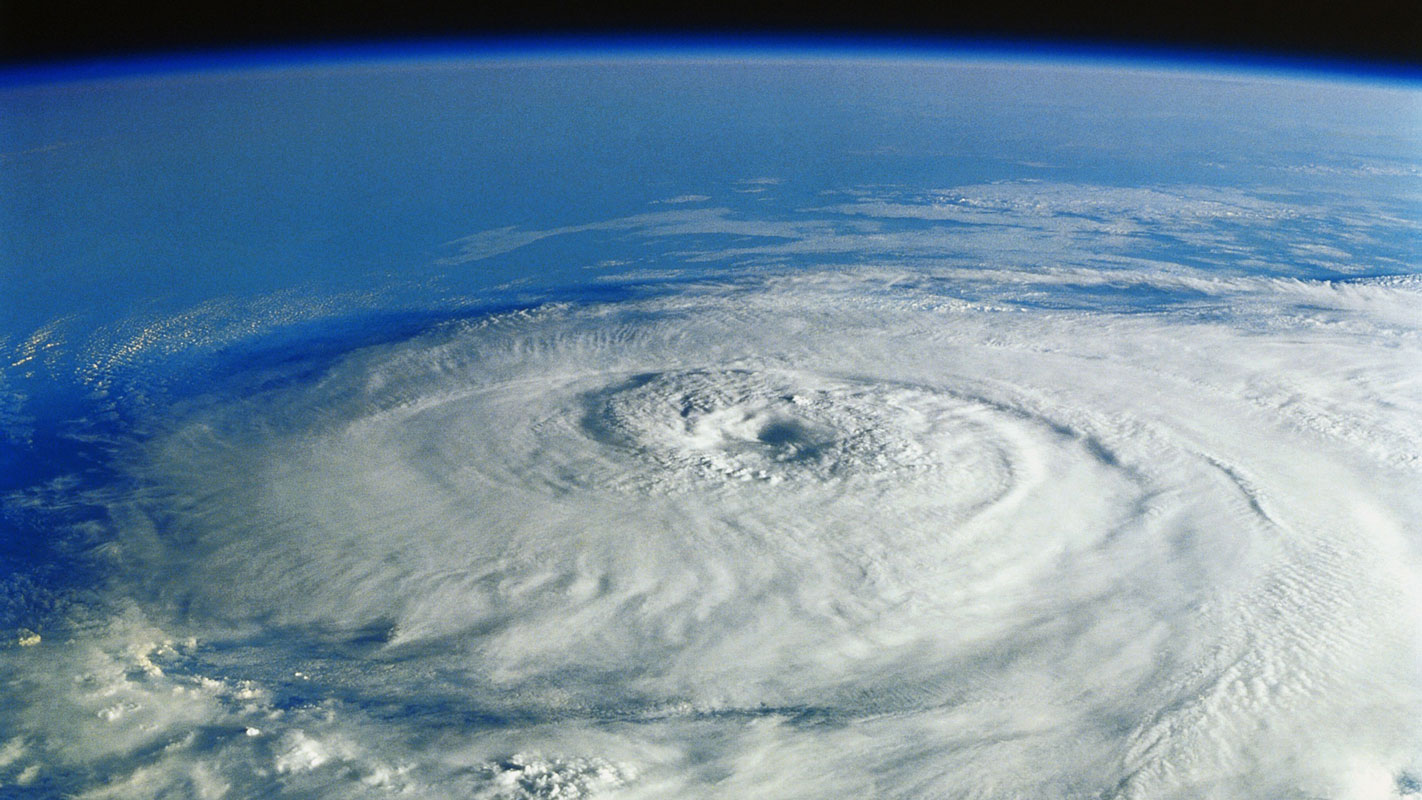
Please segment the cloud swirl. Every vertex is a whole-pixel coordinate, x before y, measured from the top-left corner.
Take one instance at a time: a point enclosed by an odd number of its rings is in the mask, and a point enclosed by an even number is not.
[[[323,366],[266,364],[244,392],[198,396],[116,457],[125,489],[101,497],[116,528],[108,550],[111,602],[127,608],[64,652],[84,680],[19,670],[52,703],[13,710],[7,783],[30,764],[95,764],[145,753],[110,793],[219,787],[489,797],[829,795],[1166,797],[1387,796],[1414,790],[1418,772],[1417,448],[1417,285],[1404,281],[1319,282],[1081,270],[1065,273],[870,268],[776,271],[642,293],[616,302],[556,303],[492,314],[454,315],[410,335],[346,350]],[[1156,311],[1039,306],[1038,291],[1061,283],[1180,295]],[[56,702],[70,737],[42,718]]]

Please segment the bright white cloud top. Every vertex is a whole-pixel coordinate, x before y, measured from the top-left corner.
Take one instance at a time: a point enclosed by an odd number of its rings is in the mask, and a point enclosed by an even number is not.
[[[1194,153],[1189,181],[1054,180],[1038,174],[1118,152],[1075,157],[1056,137],[1078,134],[1005,127],[1033,160],[1049,149],[1059,161],[1004,167],[1009,178],[922,185],[748,170],[651,189],[638,210],[582,219],[513,220],[425,243],[425,271],[362,277],[349,286],[247,286],[99,321],[85,310],[12,332],[5,434],[31,459],[8,498],[0,790],[24,797],[1388,798],[1422,794],[1422,282],[1416,277],[1420,167],[1416,91],[1349,85],[996,66],[899,67],[946,84],[1066,75],[1078,98],[1117,98],[1105,113],[1140,120],[1171,104],[1140,88],[1200,84],[1289,106],[1299,96],[1325,103],[1279,160],[1255,147]],[[67,391],[77,417],[61,425],[36,409]],[[526,265],[562,259],[554,286],[525,280]],[[1342,109],[1372,109],[1373,128],[1336,127]],[[65,439],[85,459],[54,456],[47,442]]]

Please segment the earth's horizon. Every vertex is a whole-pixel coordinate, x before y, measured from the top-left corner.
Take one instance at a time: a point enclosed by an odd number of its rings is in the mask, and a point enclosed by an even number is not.
[[[1222,61],[1158,52],[916,48],[610,41],[605,43],[310,49],[0,71],[0,797],[25,797],[1400,798],[1422,793],[1422,96],[1417,77],[1293,61]]]

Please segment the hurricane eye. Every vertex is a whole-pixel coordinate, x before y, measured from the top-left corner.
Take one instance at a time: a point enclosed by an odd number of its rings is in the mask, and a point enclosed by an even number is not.
[[[1422,73],[1215,56],[1177,70],[1165,55],[1047,48],[906,41],[742,42],[723,37],[485,41],[245,53],[0,67],[0,798],[461,798],[487,800],[1061,798],[1112,800],[1422,799],[1422,80]],[[58,22],[83,26],[150,4],[28,1]],[[1328,3],[1275,4],[1275,14],[1232,14],[1292,30]],[[224,3],[191,2],[179,28]],[[315,4],[369,18],[369,2]],[[726,3],[675,5],[720,14]]]
[[[811,431],[803,424],[790,420],[780,420],[771,422],[761,427],[757,434],[757,439],[767,445],[799,449],[814,446],[815,442]]]

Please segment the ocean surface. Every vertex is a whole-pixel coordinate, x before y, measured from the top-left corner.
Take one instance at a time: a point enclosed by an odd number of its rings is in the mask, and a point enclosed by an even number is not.
[[[1053,54],[616,49],[232,58],[4,74],[0,87],[0,798],[234,798],[1396,798],[1422,794],[1422,91],[1416,79],[1214,62]]]

